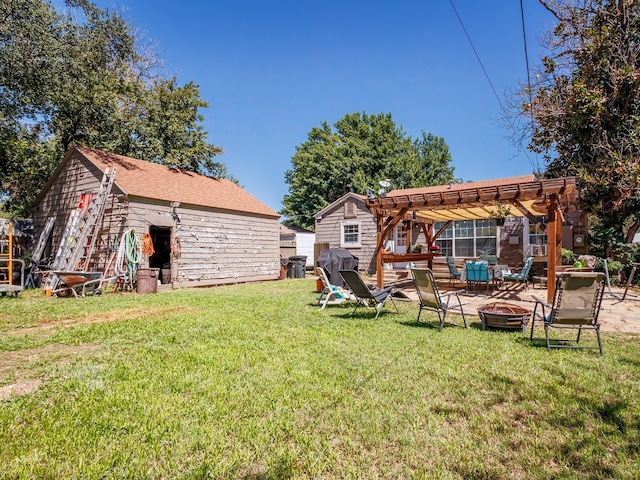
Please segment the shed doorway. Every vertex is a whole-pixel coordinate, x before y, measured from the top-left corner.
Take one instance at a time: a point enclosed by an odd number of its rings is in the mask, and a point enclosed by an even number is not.
[[[159,277],[162,284],[167,284],[171,282],[171,249],[172,227],[167,227],[153,226],[153,225],[149,227],[149,233],[151,237],[154,249],[154,254],[149,257],[149,267],[161,269]]]

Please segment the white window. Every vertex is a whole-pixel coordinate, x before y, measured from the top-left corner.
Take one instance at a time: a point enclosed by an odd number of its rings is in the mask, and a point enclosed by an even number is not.
[[[406,226],[403,222],[396,227],[396,237],[397,235],[396,244],[397,247],[404,247],[404,252],[406,252],[407,242],[407,233],[408,231]],[[401,251],[397,253],[402,253]]]
[[[477,257],[481,255],[496,255],[497,249],[496,227],[495,220],[485,219],[481,220],[474,220],[456,221],[451,224],[436,241],[436,245],[440,246],[440,251],[442,255],[459,257]],[[438,232],[445,222],[437,222],[434,226],[434,230]]]
[[[361,247],[361,226],[360,222],[341,222],[341,235],[340,246],[343,248],[357,248]]]
[[[547,247],[548,243],[546,231],[542,230],[538,224],[528,223],[529,242],[527,251],[530,256],[547,256]],[[542,217],[542,222],[546,223],[547,216]]]

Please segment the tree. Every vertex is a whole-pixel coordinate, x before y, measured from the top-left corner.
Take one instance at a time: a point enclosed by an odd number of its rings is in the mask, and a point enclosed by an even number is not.
[[[542,5],[556,17],[558,24],[544,43],[550,54],[542,59],[542,70],[531,90],[525,89],[521,113],[533,117],[533,133],[530,144],[532,151],[545,154],[546,176],[576,176],[582,192],[581,200],[584,209],[597,216],[605,229],[612,228],[621,233],[626,228],[626,238],[629,244],[640,224],[640,0],[539,0]]]
[[[147,91],[143,101],[143,108],[132,135],[139,140],[128,149],[131,156],[211,176],[222,177],[228,176],[225,165],[213,160],[216,155],[222,153],[222,149],[206,142],[207,133],[200,124],[205,118],[198,112],[202,108],[208,108],[209,104],[200,98],[198,85],[192,82],[180,87],[174,78],[167,80],[161,79],[153,83]]]
[[[88,0],[66,0],[66,10],[59,13],[48,0],[4,0],[0,6],[0,199],[5,199],[3,206],[15,215],[25,215],[31,203],[59,160],[72,143],[145,159],[212,176],[230,177],[224,164],[213,160],[223,150],[207,141],[207,132],[202,128],[203,117],[200,110],[209,106],[200,96],[199,88],[193,81],[179,87],[176,78],[164,79],[153,52],[143,51],[129,24],[117,14],[99,9]]]
[[[413,139],[394,123],[390,114],[369,114],[357,112],[346,115],[335,123],[334,128],[324,121],[319,127],[313,127],[308,135],[307,141],[298,146],[292,158],[292,168],[285,172],[285,181],[289,186],[289,194],[284,197],[282,214],[286,216],[289,223],[312,229],[314,225],[313,215],[348,192],[366,194],[368,189],[378,188],[378,182],[390,178],[393,188],[407,188],[443,184],[454,181],[453,168],[449,165],[451,157],[444,139],[422,132],[420,139]]]

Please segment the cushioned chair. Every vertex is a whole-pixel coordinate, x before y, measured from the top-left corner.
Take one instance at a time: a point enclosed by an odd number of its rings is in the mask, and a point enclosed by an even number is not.
[[[352,314],[353,316],[360,306],[365,306],[367,307],[374,306],[377,312],[375,318],[377,319],[382,309],[388,300],[392,302],[396,310],[396,313],[400,313],[394,301],[392,295],[395,289],[391,286],[383,289],[371,288],[368,287],[357,272],[352,270],[340,270],[339,272],[355,297],[357,301],[355,308]]]
[[[467,285],[467,291],[469,291],[472,285],[479,286],[484,283],[487,287],[487,293],[489,293],[489,289],[492,278],[492,272],[488,268],[488,261],[465,261],[465,270]]]
[[[451,286],[455,282],[459,281],[461,278],[461,272],[459,272],[456,265],[453,257],[447,255],[446,260],[449,271],[450,277],[449,285]]]
[[[526,291],[528,288],[528,279],[531,268],[533,264],[533,257],[527,257],[521,270],[519,273],[502,273],[503,281],[508,282],[523,284]]]
[[[598,319],[604,288],[604,274],[589,272],[567,272],[559,275],[554,294],[553,304],[549,304],[534,296],[536,303],[534,309],[530,339],[533,340],[533,330],[536,318],[543,319],[548,352],[552,348],[598,348],[601,356],[603,353],[600,332],[600,324]],[[557,340],[552,344],[549,337],[549,328],[578,329],[576,342],[565,340]],[[578,345],[581,333],[583,329],[595,330],[598,346]],[[541,313],[538,313],[538,307],[541,307]]]
[[[444,294],[440,294],[432,271],[428,269],[419,269],[411,268],[412,275],[420,303],[417,321],[420,324],[420,316],[423,309],[434,311],[438,314],[439,322],[439,330],[442,331],[447,314],[450,310],[459,309],[464,324],[464,328],[467,328],[466,321],[459,296],[465,290],[461,290]],[[455,297],[457,301],[457,305],[449,306],[449,302]]]
[[[321,311],[328,305],[340,304],[348,300],[355,300],[355,297],[348,291],[339,286],[333,285],[330,282],[326,270],[322,267],[317,267],[316,271],[322,282],[323,288],[317,302],[318,306],[322,303]]]

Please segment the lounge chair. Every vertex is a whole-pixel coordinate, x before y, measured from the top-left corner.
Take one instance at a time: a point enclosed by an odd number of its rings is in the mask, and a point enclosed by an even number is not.
[[[604,277],[603,273],[583,272],[567,272],[559,276],[554,294],[553,304],[549,304],[534,296],[533,297],[536,302],[532,319],[532,326],[530,338],[533,341],[533,329],[537,314],[543,321],[548,352],[552,348],[598,348],[601,356],[603,352],[598,319],[604,288]],[[551,344],[549,336],[549,328],[578,329],[577,338],[574,345],[571,341],[559,340]],[[581,333],[583,329],[595,330],[598,346],[586,346],[578,345]],[[539,306],[541,307],[541,314],[536,313]]]
[[[450,277],[449,285],[452,286],[454,282],[459,281],[461,278],[461,272],[459,272],[456,265],[453,257],[447,255],[446,260],[449,271]]]
[[[415,287],[420,301],[420,306],[418,316],[416,322],[420,324],[420,316],[423,309],[434,311],[438,314],[438,318],[440,323],[439,330],[442,331],[447,314],[451,310],[458,309],[463,318],[464,328],[467,328],[466,321],[459,296],[465,290],[463,289],[445,294],[440,294],[432,271],[428,269],[416,269],[411,269]],[[448,306],[453,297],[456,298],[458,305]]]
[[[529,273],[533,264],[533,257],[527,257],[521,270],[519,273],[503,273],[502,277],[503,281],[508,282],[524,284],[525,290],[528,290],[528,282]]]
[[[339,270],[340,274],[356,298],[357,302],[352,314],[353,316],[360,306],[364,306],[368,307],[374,305],[377,311],[375,318],[376,320],[388,299],[393,303],[397,313],[400,313],[394,301],[392,295],[395,289],[392,286],[381,289],[367,287],[357,271],[349,270]]]
[[[356,298],[348,291],[339,286],[333,285],[330,282],[326,270],[322,267],[317,267],[316,269],[323,285],[323,288],[317,302],[318,306],[322,303],[320,310],[323,310],[328,305],[340,304],[348,300],[355,300]]]

